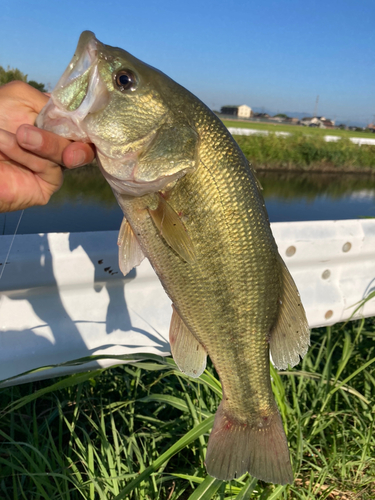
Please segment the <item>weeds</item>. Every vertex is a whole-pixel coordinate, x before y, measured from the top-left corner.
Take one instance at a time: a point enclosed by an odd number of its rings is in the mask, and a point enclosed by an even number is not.
[[[302,133],[296,133],[287,137],[272,135],[235,136],[236,141],[249,161],[253,164],[255,168],[294,170],[302,171],[307,170],[330,172],[371,172],[375,167],[375,146],[370,146],[353,144],[349,139],[344,137],[339,142],[326,142],[322,135],[306,135]]]
[[[337,498],[370,500],[375,497],[375,438],[373,434],[375,405],[375,319],[371,319],[315,330],[312,334],[312,346],[298,369],[278,372],[272,369],[273,389],[285,423],[295,475],[295,484],[286,486],[268,485],[247,475],[228,483],[208,477],[203,464],[208,437],[220,396],[220,384],[212,366],[197,380],[192,380],[177,371],[173,360],[151,357],[150,361],[77,375],[52,381],[46,381],[3,389],[0,393],[2,412],[0,431],[0,497],[5,500],[76,499],[191,499],[301,499],[305,500]]]

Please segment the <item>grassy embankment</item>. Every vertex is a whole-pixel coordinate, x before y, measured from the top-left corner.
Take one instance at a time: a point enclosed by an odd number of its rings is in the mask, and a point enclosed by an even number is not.
[[[321,171],[326,172],[360,172],[375,173],[375,146],[353,144],[348,138],[353,137],[375,138],[375,134],[336,130],[325,130],[314,128],[307,129],[290,125],[274,125],[259,123],[224,121],[226,127],[255,128],[259,130],[267,130],[272,133],[268,135],[234,136],[237,142],[248,159],[257,170],[268,169]],[[324,141],[324,135],[336,135],[342,138],[336,142],[328,142]],[[271,132],[291,132],[289,137],[278,136]]]
[[[128,499],[195,500],[202,499],[314,500],[318,499],[367,500],[375,498],[375,450],[374,415],[375,387],[375,318],[312,331],[312,346],[302,363],[293,370],[278,373],[273,370],[273,388],[286,427],[295,477],[294,486],[277,486],[263,483],[247,476],[225,483],[206,476],[204,458],[208,436],[221,393],[219,382],[211,366],[199,380],[189,379],[176,370],[171,359],[158,364],[156,360],[0,390],[2,414],[0,429],[0,497],[4,500],[25,499],[29,500]]]
[[[314,135],[323,136],[328,135],[348,138],[353,137],[375,139],[375,134],[367,131],[355,131],[336,129],[323,129],[316,127],[307,127],[295,125],[272,123],[256,122],[236,120],[222,120],[226,127],[247,128],[262,130],[284,132],[288,132],[292,134],[301,133],[308,135]]]

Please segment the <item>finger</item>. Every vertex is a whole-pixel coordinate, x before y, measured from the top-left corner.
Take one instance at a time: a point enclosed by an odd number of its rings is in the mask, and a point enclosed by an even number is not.
[[[95,157],[95,148],[92,144],[88,144],[79,142],[73,142],[67,146],[63,152],[63,163],[66,167],[71,169],[80,166],[84,165],[93,161]]]
[[[21,147],[30,151],[39,156],[69,168],[74,168],[92,162],[95,156],[94,147],[93,145],[77,142],[73,143],[69,140],[59,136],[51,132],[47,131],[28,125],[22,125],[17,131],[16,135],[18,143]]]
[[[46,131],[30,125],[21,125],[16,132],[16,138],[18,143],[22,148],[31,152],[41,157],[49,160],[62,166],[63,162],[62,156],[64,149],[72,142],[51,132]]]
[[[52,194],[60,188],[63,180],[62,168],[54,169],[53,183],[46,181],[24,166],[14,161],[9,162],[5,162],[0,163],[0,175],[1,179],[0,186],[0,213],[24,209],[36,205],[45,205],[49,200]]]
[[[7,160],[13,161],[23,166],[36,173],[42,173],[57,167],[60,168],[57,164],[49,160],[40,157],[22,148],[18,143],[15,135],[0,128],[0,140],[1,158]]]

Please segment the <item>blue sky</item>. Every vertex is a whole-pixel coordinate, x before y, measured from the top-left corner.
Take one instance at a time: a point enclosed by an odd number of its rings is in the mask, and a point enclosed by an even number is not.
[[[0,65],[17,67],[32,79],[54,86],[73,54],[80,33],[86,29],[94,31],[99,40],[107,44],[122,47],[141,59],[163,71],[194,93],[212,108],[218,109],[224,104],[247,104],[254,108],[263,108],[276,112],[284,111],[313,113],[316,98],[319,94],[318,115],[323,115],[339,122],[372,122],[375,112],[375,1],[329,0],[255,0],[242,0],[136,1],[65,0],[61,1],[17,0],[17,2],[3,2],[0,15]]]

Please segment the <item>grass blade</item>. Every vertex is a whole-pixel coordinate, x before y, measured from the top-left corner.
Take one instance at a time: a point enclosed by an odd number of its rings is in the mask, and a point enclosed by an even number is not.
[[[257,478],[249,477],[245,484],[236,497],[236,500],[246,500],[250,499],[251,495],[253,492],[256,486],[257,486],[258,480]]]
[[[214,478],[208,475],[205,479],[195,490],[191,496],[190,494],[189,500],[210,500],[224,482],[220,480]]]
[[[173,445],[164,453],[158,457],[151,466],[146,469],[135,479],[122,490],[113,500],[120,500],[124,498],[136,487],[143,481],[156,471],[175,454],[180,451],[203,434],[207,432],[213,427],[214,415],[205,420],[190,431]]]

